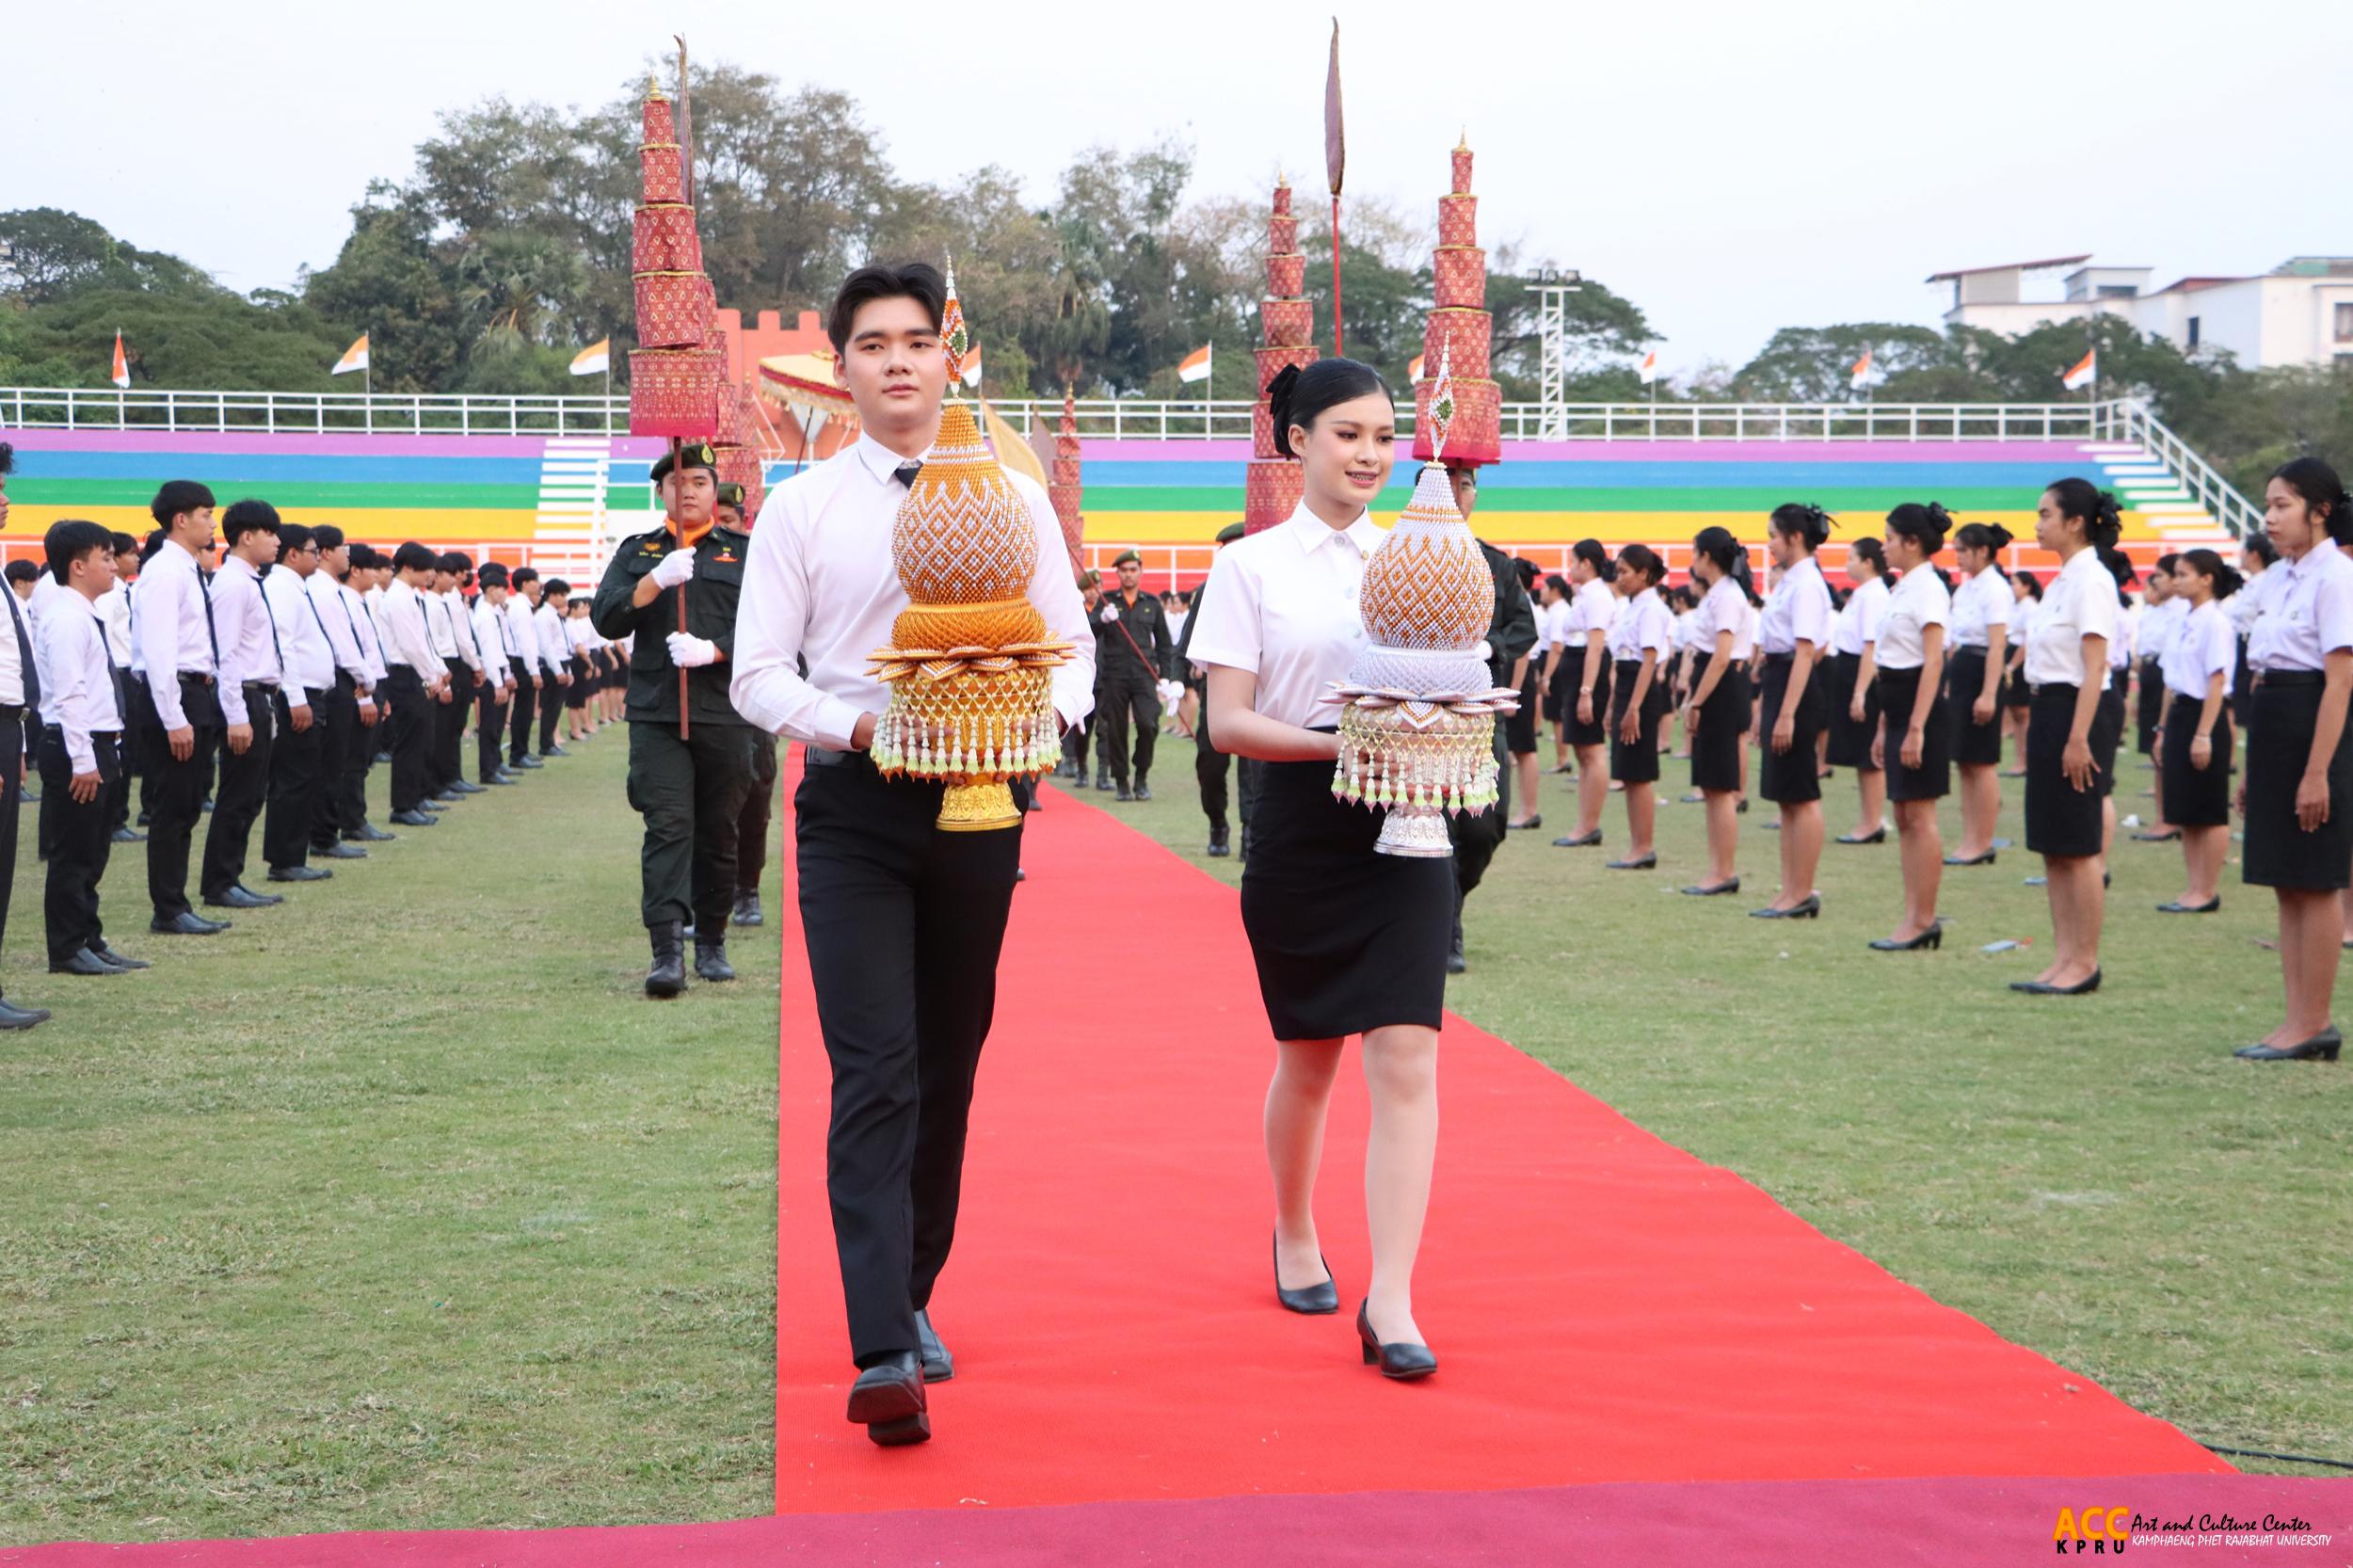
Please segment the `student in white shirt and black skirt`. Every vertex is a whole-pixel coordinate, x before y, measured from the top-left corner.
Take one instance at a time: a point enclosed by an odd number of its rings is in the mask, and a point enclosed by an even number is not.
[[[1622,549],[1616,562],[1616,590],[1627,602],[1612,623],[1609,643],[1613,661],[1610,777],[1624,786],[1630,845],[1625,856],[1606,862],[1608,869],[1628,871],[1655,869],[1656,786],[1660,775],[1660,724],[1672,705],[1669,667],[1674,653],[1675,621],[1658,591],[1666,565],[1651,548],[1638,543]]]
[[[1263,1118],[1274,1194],[1273,1272],[1279,1304],[1295,1313],[1337,1312],[1339,1290],[1320,1252],[1312,1198],[1329,1100],[1347,1036],[1360,1035],[1372,1110],[1365,1184],[1372,1256],[1371,1278],[1356,1324],[1364,1360],[1395,1380],[1426,1377],[1437,1365],[1413,1318],[1412,1277],[1428,1201],[1437,1134],[1436,1064],[1453,896],[1454,869],[1445,860],[1376,854],[1383,813],[1334,796],[1337,715],[1328,689],[1346,675],[1367,639],[1358,605],[1365,563],[1382,537],[1367,511],[1393,469],[1395,417],[1389,391],[1374,370],[1354,360],[1329,359],[1281,372],[1269,388],[1277,448],[1303,461],[1305,496],[1292,517],[1220,552],[1193,637],[1193,658],[1206,667],[1212,736],[1221,748],[1265,763],[1253,847],[1242,880],[1241,908],[1278,1056]]]
[[[1606,641],[1616,606],[1612,563],[1599,540],[1586,537],[1574,545],[1569,581],[1573,596],[1563,636],[1555,656],[1559,664],[1550,687],[1556,695],[1563,736],[1577,758],[1579,815],[1575,832],[1553,840],[1556,848],[1595,847],[1601,844],[1600,818],[1608,794],[1604,747],[1608,744],[1611,667]]]
[[[1992,865],[1996,861],[1993,841],[2000,807],[1999,770],[2003,739],[2002,687],[2014,593],[1996,560],[2014,536],[2000,523],[1968,523],[1956,532],[1954,542],[1961,584],[1952,596],[1952,645],[1946,681],[1952,755],[1960,772],[1962,842],[1944,863],[1956,866]]]
[[[1877,537],[1858,540],[1849,552],[1846,569],[1852,588],[1833,625],[1830,725],[1827,760],[1832,766],[1851,768],[1856,776],[1860,807],[1858,827],[1835,840],[1842,845],[1883,844],[1886,835],[1884,773],[1872,761],[1872,745],[1879,730],[1879,697],[1873,663],[1880,623],[1889,598],[1884,550]]]
[[[2166,702],[2160,712],[2158,755],[2168,818],[2181,832],[2187,887],[2182,897],[2158,905],[2160,913],[2204,914],[2219,910],[2218,881],[2229,840],[2233,738],[2229,706],[2239,655],[2236,635],[2222,601],[2234,596],[2242,584],[2237,572],[2210,549],[2197,549],[2179,554],[2172,574],[2171,602],[2183,604],[2182,618],[2169,633],[2160,665]]]
[[[1761,616],[1759,638],[1762,661],[1760,795],[1781,807],[1780,840],[1781,888],[1773,901],[1752,914],[1766,919],[1817,918],[1821,901],[1813,886],[1824,840],[1817,742],[1827,718],[1825,660],[1833,631],[1832,599],[1814,554],[1831,532],[1832,519],[1818,506],[1791,503],[1776,508],[1769,520],[1769,547],[1781,575]]]
[[[1716,896],[1738,891],[1737,801],[1742,787],[1742,746],[1752,717],[1749,676],[1735,653],[1748,613],[1746,552],[1727,529],[1711,525],[1693,537],[1692,579],[1704,589],[1692,625],[1691,648],[1699,661],[1686,710],[1686,728],[1690,739],[1690,780],[1705,801],[1709,856],[1708,875],[1702,881],[1680,889],[1687,895]]]
[[[2254,630],[2249,653],[2253,683],[2244,782],[2243,881],[2275,889],[2286,1007],[2281,1026],[2234,1054],[2249,1061],[2339,1060],[2343,1039],[2329,1016],[2341,951],[2341,901],[2353,879],[2353,738],[2347,723],[2348,697],[2353,696],[2353,502],[2336,472],[2318,458],[2301,456],[2275,471],[2265,490],[2265,532],[2282,558],[2264,575],[2281,574]]]
[[[2113,495],[2072,476],[2050,485],[2039,499],[2036,539],[2063,563],[2044,593],[2024,667],[2033,693],[2027,733],[2025,805],[2026,848],[2043,856],[2055,936],[2053,959],[2034,980],[2011,983],[2014,990],[2042,995],[2080,995],[2099,988],[2099,940],[2103,917],[2106,802],[2122,720],[2121,703],[2106,703],[2110,650],[2121,628],[2116,579],[2102,558],[2121,534],[2121,512]]]
[[[1877,951],[1913,951],[1942,946],[1937,908],[1943,857],[1938,805],[1950,789],[1950,726],[1941,685],[1950,617],[1950,595],[1932,564],[1951,523],[1945,509],[1933,503],[1898,504],[1886,518],[1883,550],[1888,566],[1900,574],[1881,618],[1874,653],[1882,728],[1874,741],[1873,760],[1884,769],[1888,800],[1895,806],[1903,880],[1904,912],[1895,933],[1869,944]]]
[[[2026,646],[2042,595],[2042,583],[2033,572],[2022,569],[2011,573],[2009,584],[2012,597],[2007,640],[2008,657],[2003,687],[2003,729],[2013,744],[2012,768],[2002,770],[1998,776],[2024,777],[2024,746],[2032,695],[2023,671]]]

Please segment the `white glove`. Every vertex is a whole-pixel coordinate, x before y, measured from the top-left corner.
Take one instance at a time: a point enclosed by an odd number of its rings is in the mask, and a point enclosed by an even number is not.
[[[1118,612],[1114,605],[1106,603],[1099,612],[1099,618],[1103,624],[1112,624],[1118,617]]]
[[[672,550],[658,562],[649,574],[653,581],[663,589],[679,586],[694,576],[695,555],[691,549],[680,548]]]
[[[666,642],[672,664],[680,668],[694,668],[713,664],[720,655],[713,641],[683,632],[673,632],[667,634]]]
[[[1181,683],[1174,680],[1163,680],[1156,683],[1157,694],[1165,712],[1174,712],[1179,709],[1185,689]]]

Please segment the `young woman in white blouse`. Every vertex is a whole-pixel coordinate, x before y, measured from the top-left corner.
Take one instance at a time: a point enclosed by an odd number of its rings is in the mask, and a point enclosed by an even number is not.
[[[2181,553],[2171,575],[2171,601],[2185,606],[2169,637],[2159,668],[2166,694],[2159,720],[2157,753],[2169,821],[2180,829],[2187,888],[2181,897],[2157,905],[2161,913],[2203,914],[2219,910],[2218,880],[2228,846],[2233,735],[2228,708],[2237,662],[2236,637],[2221,601],[2233,597],[2240,586],[2239,575],[2212,550],[2199,549]]]
[[[2031,571],[2018,570],[2009,578],[2012,600],[2007,642],[2008,655],[2003,696],[2005,735],[2012,746],[2013,767],[2000,771],[1998,777],[2025,777],[2025,744],[2031,692],[2023,671],[2026,647],[2042,595],[2042,582]]]
[[[2104,703],[2111,648],[2120,629],[2117,582],[2102,559],[2102,549],[2113,549],[2122,522],[2115,498],[2079,477],[2057,481],[2038,499],[2037,544],[2059,557],[2062,566],[2045,590],[2026,654],[2025,672],[2033,692],[2027,737],[2025,808],[2026,848],[2042,856],[2055,939],[2052,960],[2033,981],[2012,982],[2012,989],[2041,995],[2077,995],[2096,990],[2100,983],[2099,940],[2104,910],[2105,792],[2121,734],[2121,708]]]
[[[1709,860],[1707,877],[1681,890],[1694,896],[1716,896],[1738,891],[1737,800],[1742,785],[1742,749],[1749,726],[1751,702],[1748,676],[1735,651],[1749,611],[1747,594],[1735,571],[1746,563],[1742,548],[1727,529],[1711,525],[1693,538],[1692,579],[1705,589],[1692,623],[1691,648],[1699,660],[1686,711],[1686,728],[1690,739],[1690,781],[1705,802]]]
[[[1647,545],[1632,544],[1621,551],[1616,565],[1616,590],[1626,601],[1610,631],[1609,648],[1614,663],[1611,711],[1610,777],[1623,785],[1630,844],[1625,856],[1607,862],[1608,870],[1635,871],[1655,868],[1656,784],[1660,775],[1659,727],[1670,705],[1667,667],[1673,652],[1674,620],[1659,596],[1658,584],[1665,575],[1664,563]]]
[[[1539,603],[1541,670],[1539,680],[1545,718],[1551,724],[1555,746],[1554,775],[1566,775],[1574,771],[1569,728],[1570,712],[1561,696],[1561,664],[1576,635],[1577,611],[1574,582],[1557,572],[1545,576]]]
[[[1832,520],[1819,506],[1786,503],[1770,515],[1768,545],[1780,576],[1761,616],[1762,689],[1758,725],[1762,740],[1758,793],[1780,806],[1781,887],[1770,904],[1752,914],[1766,919],[1816,918],[1822,907],[1815,886],[1824,832],[1816,742],[1827,715],[1822,659],[1831,640],[1833,616],[1829,590],[1814,556],[1831,531]]]
[[[1998,772],[2002,749],[2002,685],[2014,593],[1997,565],[1998,554],[2013,540],[2009,531],[1998,523],[1969,523],[1959,530],[1953,541],[1962,583],[1952,599],[1952,651],[1948,667],[1947,702],[1952,729],[1952,753],[1959,769],[1962,829],[1961,846],[1944,863],[1956,866],[1992,865],[1997,857],[1993,843],[2000,804]]]
[[[1842,845],[1881,844],[1886,837],[1884,774],[1872,760],[1872,745],[1879,728],[1879,702],[1873,660],[1880,622],[1889,598],[1884,550],[1877,538],[1857,540],[1849,554],[1846,570],[1853,586],[1833,630],[1832,709],[1828,760],[1833,766],[1851,768],[1856,774],[1860,808],[1859,826],[1835,840]]]
[[[1590,847],[1601,844],[1600,818],[1609,788],[1605,764],[1612,668],[1606,639],[1617,606],[1609,552],[1597,539],[1585,538],[1574,545],[1570,577],[1574,602],[1558,654],[1559,677],[1554,688],[1559,692],[1563,733],[1577,760],[1578,819],[1575,832],[1554,840],[1555,847]]]
[[[2279,903],[2279,941],[2286,1001],[2284,1018],[2265,1038],[2234,1053],[2250,1061],[2338,1060],[2343,1039],[2329,1019],[2343,923],[2339,904],[2353,877],[2353,728],[2347,725],[2348,699],[2353,697],[2353,502],[2336,472],[2320,459],[2301,456],[2278,469],[2265,486],[2265,531],[2282,560],[2265,574],[2281,576],[2255,627],[2249,659],[2254,685],[2242,792],[2245,821],[2242,876],[2247,884],[2272,887]]]
[[[1885,771],[1887,793],[1897,818],[1904,891],[1904,913],[1893,936],[1870,942],[1877,951],[1911,951],[1942,946],[1937,903],[1943,859],[1938,803],[1949,790],[1949,726],[1942,687],[1951,598],[1932,565],[1951,521],[1940,504],[1900,504],[1888,514],[1882,544],[1888,565],[1900,574],[1880,623],[1875,660],[1881,700],[1881,732],[1874,742],[1874,761]]]
[[[2265,534],[2255,532],[2241,539],[2237,566],[2243,583],[2239,591],[2232,595],[2226,608],[2237,639],[2237,662],[2234,672],[2232,705],[2233,720],[2242,732],[2246,727],[2252,691],[2248,653],[2253,631],[2272,589],[2284,580],[2284,576],[2273,578],[2269,571],[2279,561],[2279,552]],[[2348,909],[2348,920],[2353,922],[2353,909]]]
[[[1394,458],[1395,417],[1388,389],[1374,370],[1354,360],[1328,359],[1280,373],[1268,389],[1278,449],[1302,460],[1305,496],[1289,520],[1232,544],[1215,558],[1190,655],[1206,668],[1210,732],[1220,749],[1265,762],[1241,889],[1241,909],[1278,1054],[1264,1110],[1264,1136],[1274,1192],[1273,1263],[1277,1299],[1286,1309],[1316,1315],[1337,1311],[1339,1292],[1320,1250],[1312,1200],[1331,1094],[1347,1037],[1360,1034],[1372,1112],[1365,1177],[1373,1270],[1356,1324],[1367,1360],[1399,1380],[1427,1376],[1436,1365],[1414,1320],[1411,1286],[1430,1191],[1438,1122],[1434,1075],[1456,878],[1450,860],[1376,854],[1383,815],[1333,795],[1337,714],[1329,696],[1367,641],[1358,608],[1366,560],[1382,537],[1367,508],[1387,482]]]

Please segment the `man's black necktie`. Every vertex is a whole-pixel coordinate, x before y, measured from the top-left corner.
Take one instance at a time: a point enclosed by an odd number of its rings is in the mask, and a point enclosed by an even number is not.
[[[911,490],[912,485],[922,470],[923,465],[920,460],[911,460],[899,464],[894,472],[894,477],[904,487]]]
[[[8,594],[10,612],[19,651],[21,670],[21,683],[24,697],[24,705],[35,723],[39,723],[40,684],[35,658],[31,647],[22,611],[11,589]]]
[[[214,673],[216,679],[220,672],[219,650],[208,581],[200,568],[197,570],[207,630],[208,639],[215,664]]]

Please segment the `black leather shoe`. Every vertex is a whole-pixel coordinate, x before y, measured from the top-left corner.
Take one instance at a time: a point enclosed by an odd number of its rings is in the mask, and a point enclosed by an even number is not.
[[[106,963],[124,970],[147,969],[152,967],[149,962],[122,954],[101,937],[88,945],[88,950]]]
[[[217,895],[206,895],[202,901],[208,906],[247,909],[273,906],[283,902],[280,896],[255,893],[239,884],[232,886]]]
[[[232,923],[227,920],[214,921],[196,915],[192,912],[184,912],[168,920],[158,919],[151,920],[150,930],[157,934],[194,936],[209,936],[230,928]]]
[[[147,836],[126,826],[115,828],[110,836],[111,842],[119,844],[144,841]]]
[[[459,796],[487,792],[485,786],[460,778],[453,781],[449,787],[450,791]]]
[[[1228,827],[1223,824],[1212,826],[1209,840],[1204,853],[1210,857],[1227,857],[1230,854],[1230,837]]]
[[[2201,904],[2188,904],[2177,900],[2165,902],[2156,906],[2159,912],[2170,914],[2199,915],[2217,912],[2221,906],[2218,892],[2215,897]]]
[[[414,809],[427,814],[437,816],[447,811],[448,804],[438,797],[429,797],[419,802]]]
[[[1679,891],[1689,896],[1718,896],[1738,892],[1740,886],[1740,878],[1737,874],[1724,882],[1713,885],[1701,884],[1685,887]]]
[[[377,827],[364,820],[359,831],[343,834],[343,840],[348,842],[380,842],[396,841],[397,837]]]
[[[0,1031],[13,1031],[28,1029],[50,1018],[52,1015],[48,1010],[36,1008],[20,1008],[0,998]]]
[[[1098,791],[1107,792],[1112,788],[1107,771],[1098,770],[1096,778],[1094,788]]]
[[[266,875],[270,881],[287,883],[308,883],[331,879],[333,872],[326,869],[305,865],[272,867]]]
[[[542,759],[551,757],[561,758],[570,755],[561,744],[551,744],[538,754]]]
[[[509,768],[518,771],[543,769],[546,764],[536,756],[527,755],[510,760]]]
[[[1616,871],[1636,871],[1655,869],[1658,863],[1655,853],[1637,858],[1619,859],[1607,862],[1605,869]]]
[[[705,940],[698,937],[696,942],[695,973],[699,979],[715,983],[732,981],[737,977],[727,958],[723,937]]]
[[[324,848],[313,848],[311,852],[312,856],[329,859],[353,860],[368,857],[368,852],[355,845],[339,840]]]
[[[1997,852],[1992,848],[1976,856],[1948,856],[1944,857],[1943,864],[1952,867],[1970,867],[1981,865],[1991,865],[1996,863]]]
[[[915,1318],[919,1340],[919,1358],[923,1383],[930,1384],[952,1381],[955,1374],[953,1356],[946,1348],[933,1326],[927,1309],[917,1310]]]
[[[513,776],[499,771],[480,780],[480,787],[484,788],[508,786],[517,782]]]
[[[2169,842],[2177,840],[2182,837],[2178,827],[2162,831],[2137,831],[2131,836],[2135,841],[2145,842]]]
[[[1942,926],[1941,922],[1932,925],[1911,939],[1879,938],[1871,940],[1868,945],[1873,951],[1887,952],[1906,952],[1926,949],[1932,951],[1941,950]]]
[[[685,989],[683,946],[680,922],[670,921],[649,928],[652,962],[644,983],[645,994],[657,998],[674,998]]]
[[[1529,831],[1541,829],[1544,822],[1540,812],[1531,815],[1524,821],[1515,823],[1507,822],[1506,826],[1507,831]]]
[[[2262,1062],[2306,1060],[2334,1062],[2339,1059],[2342,1044],[2341,1032],[2332,1026],[2307,1040],[2292,1047],[2275,1048],[2258,1044],[2238,1048],[2233,1054],[2239,1059]]]
[[[437,819],[420,810],[411,809],[393,813],[390,820],[400,825],[414,827],[429,827],[438,825]]]
[[[1125,803],[1130,802],[1135,798],[1133,792],[1128,786],[1123,784],[1118,786],[1115,798],[1118,802]]]
[[[931,1434],[920,1356],[914,1352],[893,1352],[859,1372],[849,1394],[846,1415],[850,1421],[866,1425],[870,1439],[880,1446],[903,1446],[926,1441]]]
[[[433,794],[425,805],[426,809],[431,809],[436,803],[444,808],[461,802],[464,794],[454,787],[450,787]]]
[[[1286,1310],[1304,1315],[1336,1315],[1339,1305],[1336,1281],[1328,1262],[1320,1256],[1328,1276],[1320,1284],[1295,1289],[1287,1289],[1280,1285],[1279,1266],[1275,1277],[1277,1301]],[[1279,1240],[1273,1243],[1279,1253]]]
[[[731,917],[731,924],[740,927],[757,927],[764,925],[764,915],[759,895],[754,892],[736,901]]]
[[[1752,918],[1773,920],[1818,919],[1821,907],[1819,894],[1809,894],[1803,901],[1786,908],[1769,906],[1751,911]]]
[[[1844,845],[1867,845],[1883,843],[1888,836],[1883,824],[1868,834],[1843,834],[1836,837],[1834,842]]]
[[[1409,1342],[1383,1343],[1377,1339],[1369,1323],[1369,1301],[1361,1306],[1356,1322],[1361,1343],[1363,1364],[1369,1366],[1377,1364],[1385,1378],[1398,1381],[1410,1381],[1429,1376],[1437,1369],[1436,1358],[1426,1345]]]
[[[1599,846],[1603,840],[1603,834],[1597,829],[1591,833],[1559,838],[1553,840],[1554,847],[1574,848]]]
[[[1136,782],[1133,792],[1133,798],[1137,801],[1150,801],[1153,797],[1147,785],[1140,776]]]
[[[48,970],[53,973],[87,976],[111,976],[129,972],[129,970],[107,963],[86,947],[76,950],[69,959],[62,963],[52,961]]]
[[[2071,986],[2060,986],[2039,981],[2012,982],[2009,988],[2022,993],[2034,995],[2069,996],[2088,994],[2098,990],[2103,977],[2101,969],[2096,968],[2086,980]]]

